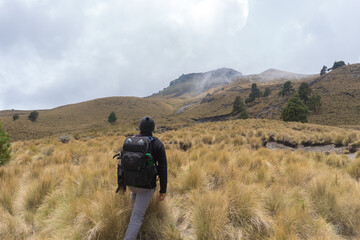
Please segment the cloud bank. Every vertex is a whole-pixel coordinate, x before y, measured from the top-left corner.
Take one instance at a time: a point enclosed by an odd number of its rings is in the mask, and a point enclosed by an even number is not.
[[[356,0],[341,1],[335,0],[302,1],[268,0],[151,0],[135,0],[131,1],[117,0],[79,0],[75,1],[67,0],[58,1],[42,0],[0,0],[0,109],[30,109],[51,108],[66,104],[102,97],[115,96],[147,96],[168,86],[169,82],[183,73],[203,72],[223,67],[233,68],[246,74],[257,73],[272,67],[300,73],[317,73],[324,63],[330,65],[336,60],[351,62],[360,61],[359,46],[360,34],[356,29],[360,18],[356,11],[360,8],[360,2]]]

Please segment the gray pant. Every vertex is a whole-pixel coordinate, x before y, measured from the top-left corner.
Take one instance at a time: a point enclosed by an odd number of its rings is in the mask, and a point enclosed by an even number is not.
[[[124,240],[135,240],[141,227],[144,216],[152,198],[153,194],[155,191],[155,189],[148,189],[132,187],[129,187],[129,188],[131,192],[131,200],[135,202],[134,203],[133,210],[131,215],[130,222],[127,229]]]

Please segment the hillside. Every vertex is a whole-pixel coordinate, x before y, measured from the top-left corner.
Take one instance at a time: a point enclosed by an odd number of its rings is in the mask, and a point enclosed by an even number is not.
[[[165,102],[161,100],[157,99],[130,97],[110,97],[74,104],[64,106],[49,110],[43,110],[39,111],[39,116],[35,123],[27,120],[27,116],[30,111],[21,112],[15,111],[10,111],[2,112],[0,119],[3,123],[6,130],[9,133],[13,140],[35,138],[39,138],[55,134],[91,132],[92,134],[97,131],[103,130],[120,129],[127,132],[127,129],[135,129],[140,118],[146,115],[152,115],[157,119],[158,126],[164,124],[171,125],[172,121],[171,118],[176,102],[169,101]],[[107,118],[113,110],[116,114],[118,119],[115,125],[112,125],[107,122]],[[20,118],[14,122],[12,119],[12,112],[19,114]]]
[[[311,75],[304,79],[296,81],[292,80],[293,86],[296,90],[303,81],[308,82],[314,94],[321,96],[322,107],[320,111],[312,113],[308,122],[329,125],[345,125],[349,127],[357,128],[360,123],[360,64],[354,64],[352,65],[347,65],[321,76]],[[181,112],[184,117],[202,121],[224,119],[231,119],[229,115],[232,110],[232,105],[236,96],[241,96],[243,102],[249,95],[251,87],[251,83],[245,83],[241,78],[226,86],[210,91],[200,96],[196,99],[186,102],[186,108]],[[288,97],[281,97],[277,95],[281,89],[284,79],[276,79],[273,81],[258,82],[258,86],[263,93],[266,87],[271,88],[271,93],[267,98],[261,97],[253,102],[246,105],[250,118],[280,119],[281,111],[287,101]],[[259,80],[260,77],[253,78]]]
[[[227,115],[232,112],[233,103],[237,95],[240,96],[244,102],[251,92],[251,83],[244,84],[240,78],[239,80],[234,82],[223,88],[211,91],[197,99],[183,111],[182,116],[193,119],[203,120],[211,120],[212,118],[217,119],[216,116],[222,116]],[[267,98],[261,97],[253,102],[245,105],[250,118],[280,119],[281,110],[284,105],[287,102],[288,96],[284,97],[277,96],[282,88],[283,82],[274,81],[276,82],[266,82],[257,84],[257,85],[263,93],[266,87],[271,88],[271,93]],[[297,81],[292,83],[295,89],[301,84],[301,81]],[[223,119],[229,119],[229,116],[227,116]],[[312,79],[311,78],[306,80],[308,81]]]
[[[315,123],[333,125],[360,125],[360,64],[353,64],[351,65],[346,65],[340,68],[334,70],[319,77],[310,83],[311,87],[315,94],[322,96],[322,108],[320,113],[310,117],[310,121]]]

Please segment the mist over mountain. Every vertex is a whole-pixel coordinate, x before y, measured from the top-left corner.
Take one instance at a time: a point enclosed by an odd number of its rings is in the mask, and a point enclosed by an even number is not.
[[[200,87],[206,88],[210,88],[214,85],[222,84],[224,83],[228,83],[237,78],[243,76],[242,73],[241,73],[229,68],[223,68],[219,69],[203,73],[197,73],[183,74],[177,79],[170,82],[170,86],[173,86],[178,84],[185,83],[191,81],[196,81],[200,83]]]
[[[258,74],[253,74],[245,76],[251,80],[249,81],[256,82],[264,82],[280,80],[300,80],[312,77],[315,75],[307,74],[301,74],[284,71],[276,69],[271,68]]]
[[[194,94],[199,94],[204,92],[212,88],[227,84],[243,76],[241,72],[228,68],[221,68],[216,70],[210,71],[203,73],[197,73],[183,74],[178,78],[170,82],[169,87],[165,88],[161,91],[155,95],[160,95],[168,97],[178,97],[182,95],[187,93]]]

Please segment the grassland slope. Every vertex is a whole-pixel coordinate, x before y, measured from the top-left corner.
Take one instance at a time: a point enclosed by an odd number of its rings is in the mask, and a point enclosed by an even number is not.
[[[134,127],[138,124],[138,119],[145,115],[151,115],[159,119],[159,125],[162,121],[166,121],[173,111],[173,105],[158,99],[130,97],[110,97],[74,104],[64,106],[49,110],[45,110],[39,111],[39,118],[34,122],[28,121],[27,116],[28,112],[19,113],[20,118],[14,122],[7,111],[7,116],[0,118],[3,123],[6,130],[11,136],[12,140],[22,139],[39,138],[56,134],[71,133],[108,129],[115,128],[125,129],[129,126]],[[107,120],[108,116],[113,110],[116,114],[118,119],[115,125],[110,125]]]

